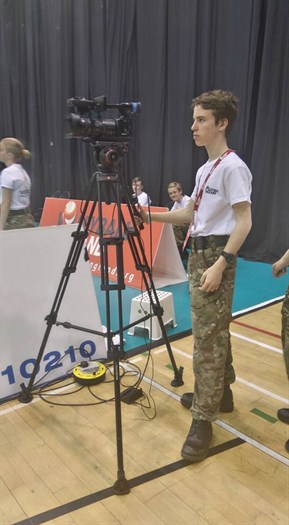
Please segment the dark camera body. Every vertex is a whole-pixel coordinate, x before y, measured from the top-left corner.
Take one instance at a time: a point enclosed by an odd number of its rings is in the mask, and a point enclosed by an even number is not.
[[[83,98],[79,98],[69,99],[67,103],[71,113],[65,117],[70,127],[70,132],[66,136],[70,138],[86,138],[99,141],[119,141],[128,140],[132,135],[132,121],[131,114],[140,112],[141,106],[140,102],[125,103],[110,105],[106,104],[106,96],[98,97],[91,101]],[[108,109],[116,109],[121,113],[119,117],[114,119],[102,118],[100,113]]]

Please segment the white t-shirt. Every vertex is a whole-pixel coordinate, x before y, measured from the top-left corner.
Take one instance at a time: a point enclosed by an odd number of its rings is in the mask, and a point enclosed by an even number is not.
[[[244,162],[240,159],[236,153],[232,152],[224,158],[214,170],[210,176],[205,186],[199,208],[195,213],[194,218],[194,224],[191,230],[191,236],[226,235],[230,235],[236,223],[233,211],[232,205],[241,202],[247,202],[251,203],[252,177],[251,172]],[[197,172],[196,177],[196,183],[191,198],[195,201],[197,195],[216,160],[206,162]]]
[[[151,200],[147,194],[148,193],[142,192],[137,196],[138,199],[138,203],[142,206],[147,206],[151,204]]]
[[[191,199],[188,195],[184,195],[181,201],[179,202],[175,201],[170,211],[173,211],[182,208],[184,208]]]
[[[31,181],[26,171],[21,164],[17,164],[15,163],[3,169],[0,176],[0,202],[2,205],[2,188],[6,188],[12,190],[11,197],[10,209],[15,210],[24,209],[30,206]]]

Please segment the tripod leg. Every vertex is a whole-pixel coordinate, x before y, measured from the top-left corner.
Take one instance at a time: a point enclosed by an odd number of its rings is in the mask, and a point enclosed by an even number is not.
[[[162,333],[170,360],[174,371],[174,378],[171,382],[171,385],[175,387],[180,386],[184,384],[183,377],[183,368],[181,365],[178,370],[172,350],[167,333],[165,327],[162,316],[163,315],[157,314],[158,320]],[[156,295],[157,297],[157,293],[155,291]]]
[[[122,220],[124,228],[134,260],[137,269],[141,271],[146,290],[150,300],[152,311],[157,317],[161,330],[174,372],[174,378],[170,385],[174,386],[180,386],[184,384],[183,379],[183,367],[177,368],[177,367],[162,318],[163,310],[160,304],[156,290],[153,282],[152,273],[147,261],[143,244],[140,237],[140,233],[135,220],[135,216],[134,207],[130,200],[126,187],[123,184],[123,192],[130,215],[130,219],[134,229],[129,230],[126,225],[123,215],[122,216]]]
[[[130,492],[130,488],[125,476],[124,468],[123,455],[122,425],[121,410],[120,384],[119,369],[119,363],[118,359],[114,359],[114,382],[115,404],[116,435],[117,449],[117,458],[118,466],[117,479],[114,485],[114,490],[115,494],[120,495],[128,494]]]
[[[36,375],[45,350],[46,346],[52,327],[56,322],[58,313],[66,290],[71,273],[76,271],[78,261],[81,254],[84,243],[88,235],[89,228],[92,220],[96,205],[96,201],[94,201],[87,219],[86,217],[96,182],[96,173],[94,173],[91,178],[88,197],[84,205],[83,209],[77,229],[72,235],[73,240],[61,278],[58,287],[50,313],[46,317],[47,326],[39,351],[30,379],[27,387],[23,384],[20,385],[22,390],[18,400],[24,403],[28,403],[33,399],[32,392],[33,386]],[[84,224],[85,226],[84,230],[81,229]]]
[[[27,403],[31,402],[33,398],[32,391],[33,386],[36,375],[48,340],[54,322],[49,322],[49,323],[45,332],[41,346],[31,375],[29,383],[26,388],[23,382],[20,386],[22,391],[18,398],[21,403]]]
[[[116,495],[124,495],[130,493],[130,488],[125,476],[123,456],[122,421],[121,408],[120,379],[119,361],[124,355],[123,324],[123,319],[122,298],[121,293],[125,286],[124,282],[123,259],[123,245],[122,224],[120,210],[120,196],[119,192],[118,175],[111,177],[109,189],[114,193],[114,186],[116,183],[116,202],[118,203],[117,224],[115,235],[109,238],[105,238],[102,227],[102,212],[101,195],[107,191],[108,181],[106,177],[100,177],[98,181],[98,193],[100,201],[99,206],[100,228],[100,238],[99,243],[100,247],[101,269],[101,289],[106,293],[106,308],[107,340],[108,356],[113,359],[114,373],[115,414],[116,428],[117,462],[118,466],[117,479],[114,485],[114,491]],[[118,298],[118,321],[120,337],[119,346],[114,345],[112,338],[111,321],[111,311],[110,293],[113,291],[117,292]],[[109,278],[109,260],[108,247],[115,249],[118,272],[117,285],[110,283]],[[105,191],[102,192],[103,187]]]

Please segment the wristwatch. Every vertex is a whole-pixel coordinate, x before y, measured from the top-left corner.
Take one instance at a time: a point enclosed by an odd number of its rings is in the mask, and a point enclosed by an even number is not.
[[[231,264],[234,260],[235,259],[235,255],[232,254],[224,251],[222,251],[221,254],[225,259],[227,263],[227,264]]]

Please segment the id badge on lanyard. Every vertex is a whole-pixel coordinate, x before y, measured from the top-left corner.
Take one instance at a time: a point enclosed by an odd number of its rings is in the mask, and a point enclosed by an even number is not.
[[[196,199],[194,207],[194,212],[198,210],[199,208],[205,187],[209,178],[212,174],[213,172],[223,159],[229,155],[230,153],[234,151],[235,150],[228,149],[219,157],[211,168],[204,181],[201,187],[197,192]],[[193,225],[194,221],[194,217],[190,223],[182,249],[184,250],[190,236],[191,229]]]

